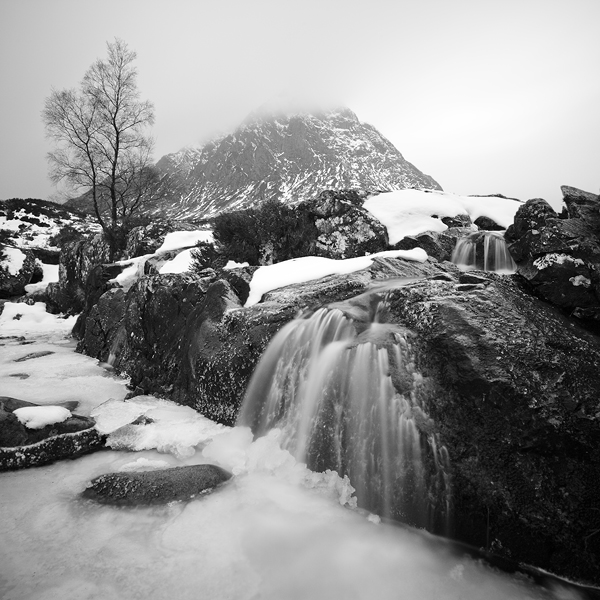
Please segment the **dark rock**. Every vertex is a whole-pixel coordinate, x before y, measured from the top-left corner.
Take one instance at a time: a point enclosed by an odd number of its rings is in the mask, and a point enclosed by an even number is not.
[[[449,227],[447,228],[471,228],[472,222],[471,217],[467,214],[460,215],[456,215],[455,217],[444,217],[440,220]]]
[[[404,250],[408,250],[419,247],[426,251],[429,257],[433,257],[439,261],[447,261],[451,258],[457,239],[460,235],[453,229],[441,233],[435,232],[427,232],[414,236],[406,236],[392,247],[393,249]]]
[[[328,190],[321,193],[317,199],[306,202],[306,208],[315,218],[315,224],[317,231],[315,250],[315,255],[336,259],[349,258],[386,250],[388,245],[387,229],[362,206],[367,196],[354,190],[337,191]]]
[[[13,274],[5,264],[0,261],[0,298],[8,298],[22,296],[25,292],[25,286],[32,282],[35,273],[36,263],[32,253],[28,250],[16,248],[15,250],[24,253],[23,264],[17,273]]]
[[[540,199],[530,200],[516,212],[514,224],[506,231],[506,238],[510,242],[509,249],[517,265],[517,271],[540,297],[576,315],[591,325],[600,323],[597,319],[600,309],[600,216],[600,200],[597,196],[564,186],[563,190],[567,207],[565,218],[560,218],[546,202]]]
[[[484,284],[489,283],[489,278],[482,274],[477,274],[471,272],[467,273],[462,273],[459,277],[459,283],[464,284]]]
[[[88,417],[73,415],[64,421],[38,429],[30,429],[23,425],[13,413],[18,408],[40,406],[33,403],[10,397],[2,396],[0,400],[0,471],[41,465],[61,459],[70,458],[99,449],[104,445],[104,438],[99,435],[94,428],[95,421]],[[78,404],[75,400],[54,404],[74,411]]]
[[[487,284],[462,293],[446,282],[419,281],[389,292],[387,300],[392,321],[413,329],[418,366],[425,379],[427,409],[451,458],[455,537],[476,546],[508,553],[517,561],[532,564],[563,575],[599,583],[600,541],[594,534],[600,526],[600,501],[596,490],[600,475],[600,417],[597,391],[600,387],[600,340],[561,314],[558,310],[531,297],[517,279],[486,274]]]
[[[134,472],[112,473],[102,475],[94,479],[82,493],[82,497],[104,504],[123,506],[144,506],[165,504],[176,501],[186,501],[207,493],[231,478],[231,474],[217,466],[208,464],[203,464],[159,470]]]
[[[480,230],[493,231],[500,231],[505,229],[505,227],[500,226],[492,219],[488,217],[484,216],[480,216],[473,222]]]
[[[85,286],[88,276],[93,268],[98,265],[109,262],[110,251],[108,244],[101,233],[66,243],[61,249],[59,268],[59,282],[50,284],[47,289],[48,300],[61,312],[70,313],[79,313],[85,308],[86,296]]]
[[[102,449],[105,444],[105,438],[99,434],[93,426],[81,430],[53,435],[36,443],[11,447],[0,447],[0,471],[40,466],[63,459],[72,459],[82,455]]]
[[[25,361],[50,355],[55,353],[52,351],[40,351],[31,353],[28,354],[23,356],[13,360],[15,361],[13,362],[25,362]]]

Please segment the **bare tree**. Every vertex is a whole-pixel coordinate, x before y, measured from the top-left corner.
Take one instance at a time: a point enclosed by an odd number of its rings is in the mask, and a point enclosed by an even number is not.
[[[91,197],[95,215],[108,241],[113,260],[124,245],[126,235],[143,205],[161,195],[161,182],[152,164],[153,141],[146,132],[154,121],[153,105],[147,101],[141,101],[137,85],[137,70],[133,64],[137,55],[121,40],[108,43],[108,56],[106,60],[98,59],[86,72],[78,90],[53,91],[46,101],[42,115],[48,137],[56,143],[56,149],[48,154],[52,182],[66,181],[77,192]]]

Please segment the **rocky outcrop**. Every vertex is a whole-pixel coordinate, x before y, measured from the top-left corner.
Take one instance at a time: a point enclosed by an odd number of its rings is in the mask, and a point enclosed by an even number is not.
[[[59,268],[59,281],[48,285],[47,294],[50,304],[61,312],[70,313],[78,313],[84,309],[86,302],[85,285],[91,270],[98,265],[109,261],[109,247],[102,234],[98,234],[67,243],[61,249]]]
[[[148,471],[110,473],[96,477],[82,493],[82,497],[103,504],[122,506],[139,506],[160,505],[176,501],[186,501],[208,493],[231,478],[231,474],[218,466],[207,464],[196,465]]]
[[[560,216],[542,199],[531,199],[517,211],[514,223],[506,232],[506,238],[510,243],[510,251],[518,267],[518,274],[525,279],[537,295],[596,327],[600,326],[600,201],[598,196],[564,186],[563,191],[566,208]]]
[[[31,429],[22,424],[14,413],[18,408],[39,406],[32,403],[9,397],[0,397],[0,471],[5,470],[32,467],[50,463],[60,459],[73,458],[99,449],[104,446],[104,439],[94,428],[94,419],[73,414],[64,421],[36,429]],[[57,405],[71,410],[75,408],[77,403],[70,402]]]
[[[351,110],[345,108],[329,111],[276,110],[266,107],[250,116],[234,133],[210,142],[200,149],[186,148],[179,152],[162,157],[156,166],[177,193],[160,207],[159,214],[179,219],[212,217],[219,213],[251,207],[263,200],[276,199],[290,205],[313,198],[324,189],[394,190],[414,187],[421,188],[441,189],[438,183],[406,160],[392,144],[372,126],[361,122]]]
[[[449,451],[452,473],[454,536],[463,541],[561,574],[597,582],[600,564],[600,502],[597,495],[597,483],[600,479],[600,407],[597,391],[600,387],[600,340],[563,316],[560,311],[531,297],[517,280],[477,272],[478,280],[466,285],[450,281],[420,281],[390,292],[387,299],[392,320],[416,331],[417,364],[425,378],[428,413],[434,418],[440,438]]]

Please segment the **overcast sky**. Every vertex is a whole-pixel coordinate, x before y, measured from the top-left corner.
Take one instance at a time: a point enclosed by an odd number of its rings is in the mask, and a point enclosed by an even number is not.
[[[0,198],[21,197],[50,198],[55,191],[48,179],[45,155],[51,147],[45,139],[40,114],[50,90],[76,87],[95,58],[106,57],[106,42],[119,37],[138,53],[139,91],[156,106],[155,158],[231,130],[253,110],[279,93],[299,91],[312,99],[343,103],[393,142],[407,160],[435,178],[446,191],[464,194],[500,193],[522,199],[541,196],[554,204],[560,203],[560,185],[567,184],[598,193],[600,186],[600,0],[160,0],[0,0]]]

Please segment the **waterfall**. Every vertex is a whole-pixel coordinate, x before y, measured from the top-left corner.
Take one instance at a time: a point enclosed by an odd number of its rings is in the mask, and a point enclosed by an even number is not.
[[[256,436],[263,436],[272,428],[282,429],[283,447],[315,471],[335,470],[341,475],[348,475],[356,491],[359,506],[380,515],[440,533],[448,533],[450,490],[448,453],[437,439],[433,425],[420,400],[424,379],[415,367],[409,332],[395,325],[372,322],[366,324],[350,320],[339,308],[319,310],[309,317],[291,322],[275,336],[262,358],[249,385],[238,422],[251,427]],[[372,310],[371,320],[385,312],[379,302]]]
[[[465,271],[475,269],[508,274],[516,272],[516,266],[509,252],[502,232],[492,231],[477,231],[457,240],[451,259],[458,267]]]

